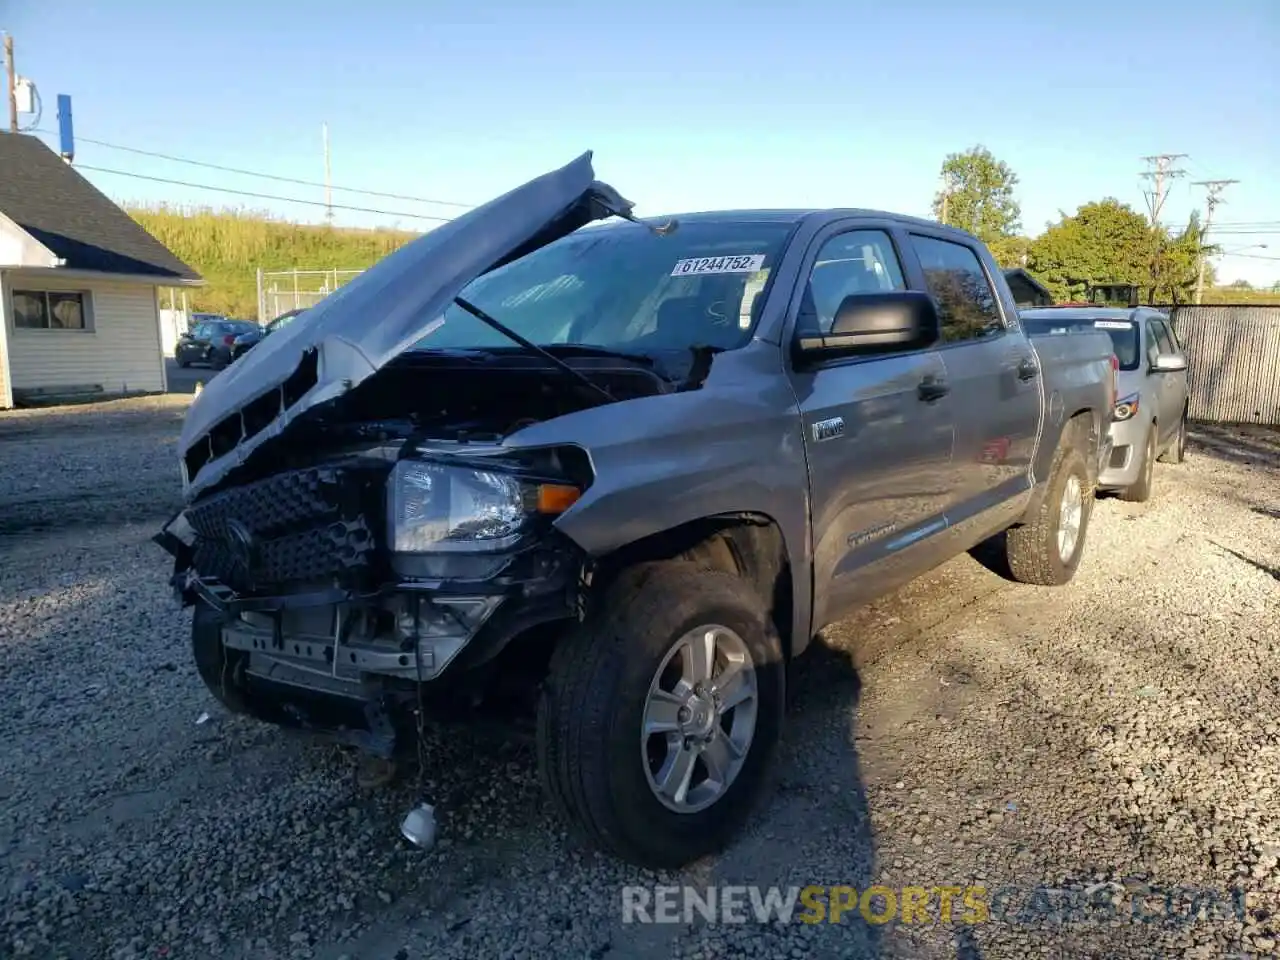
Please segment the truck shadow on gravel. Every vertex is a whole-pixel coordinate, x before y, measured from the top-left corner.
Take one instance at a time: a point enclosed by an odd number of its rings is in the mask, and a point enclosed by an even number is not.
[[[855,731],[862,683],[850,655],[819,636],[793,665],[789,679],[788,715],[775,786],[762,806],[757,824],[724,853],[709,870],[709,883],[789,887],[848,885],[860,892],[873,883],[876,872],[876,846]],[[881,956],[882,929],[846,916],[840,924],[822,923],[804,940],[810,957],[872,958]],[[774,927],[761,925],[749,932],[758,950],[774,938]]]
[[[755,923],[749,896],[742,899],[748,922],[736,923],[710,922],[693,912],[690,923],[626,923],[620,914],[623,887],[684,886],[704,898],[709,888],[757,887],[762,898],[774,887],[784,896],[790,887],[849,885],[861,891],[874,881],[875,846],[854,732],[860,681],[848,654],[817,640],[795,663],[790,679],[788,715],[776,773],[748,829],[725,850],[680,870],[655,875],[597,855],[571,838],[559,839],[560,830],[538,789],[532,749],[460,730],[435,742],[427,768],[428,790],[440,812],[446,838],[447,875],[432,889],[406,891],[416,907],[429,906],[436,918],[410,921],[423,956],[481,955],[487,947],[481,932],[487,904],[464,895],[482,881],[496,902],[514,902],[522,885],[510,872],[516,863],[520,875],[563,877],[604,889],[605,895],[586,908],[595,915],[584,918],[594,933],[588,954],[610,960],[647,960],[657,957],[767,955],[874,960],[881,957],[881,929],[847,915],[839,924]],[[542,905],[545,917],[573,917],[583,912],[581,892],[568,885]],[[396,941],[381,924],[359,947],[374,952]],[[413,792],[407,784],[397,793],[403,801]],[[806,908],[797,902],[796,917]],[[566,919],[565,932],[575,933]]]

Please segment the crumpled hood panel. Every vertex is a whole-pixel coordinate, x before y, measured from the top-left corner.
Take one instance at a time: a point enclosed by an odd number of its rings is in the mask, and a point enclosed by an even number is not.
[[[294,419],[353,388],[417,342],[427,327],[474,278],[568,234],[591,221],[630,210],[632,205],[607,185],[595,180],[589,151],[567,165],[531,181],[435,229],[388,256],[269,337],[210,381],[189,407],[179,442],[186,496],[189,501],[286,430]],[[304,394],[264,426],[218,456],[211,457],[190,477],[186,468],[188,451],[205,443],[213,428],[241,435],[239,414],[255,399],[279,390],[311,350],[315,352],[317,377]]]

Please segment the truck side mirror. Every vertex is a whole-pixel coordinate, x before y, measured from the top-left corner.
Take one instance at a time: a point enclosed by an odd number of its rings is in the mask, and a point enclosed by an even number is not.
[[[802,334],[796,342],[797,350],[805,357],[844,354],[883,353],[925,348],[939,340],[940,323],[935,303],[929,295],[918,291],[896,291],[884,293],[855,294],[847,297],[840,304],[828,333],[815,336]]]

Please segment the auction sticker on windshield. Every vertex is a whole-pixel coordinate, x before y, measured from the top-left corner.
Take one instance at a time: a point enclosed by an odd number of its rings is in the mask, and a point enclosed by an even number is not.
[[[1128,330],[1132,328],[1131,322],[1125,321],[1097,320],[1094,325],[1096,329]]]
[[[750,255],[724,256],[679,260],[674,266],[670,276],[685,276],[711,274],[751,273],[762,270],[765,254]]]

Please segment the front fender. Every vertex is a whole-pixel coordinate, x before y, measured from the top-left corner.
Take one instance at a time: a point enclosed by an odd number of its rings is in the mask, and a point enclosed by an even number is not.
[[[809,487],[801,421],[794,393],[782,373],[777,346],[756,342],[739,350],[717,356],[702,389],[638,399],[592,408],[529,427],[506,440],[510,448],[575,444],[587,452],[595,475],[592,483],[578,502],[557,520],[556,526],[592,557],[601,557],[644,538],[702,518],[740,513],[764,514],[777,522],[791,566],[794,609],[792,641],[797,652],[809,639],[812,592]]]

